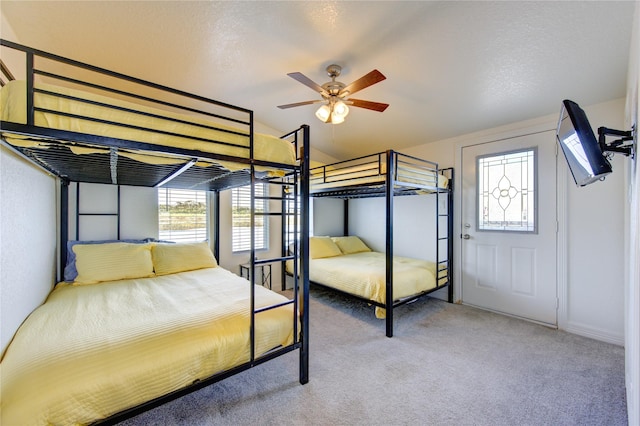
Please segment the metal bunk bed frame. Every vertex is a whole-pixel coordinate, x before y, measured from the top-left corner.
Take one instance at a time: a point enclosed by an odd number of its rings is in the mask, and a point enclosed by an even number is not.
[[[339,186],[335,189],[319,190],[312,190],[310,196],[315,197],[344,198],[344,235],[349,235],[348,218],[348,204],[350,199],[380,197],[385,197],[385,223],[386,227],[385,246],[386,302],[381,303],[336,289],[316,282],[311,283],[385,309],[385,331],[387,337],[393,337],[394,313],[394,308],[412,302],[425,295],[448,286],[447,301],[453,303],[453,277],[452,273],[453,245],[453,196],[454,172],[453,168],[439,168],[437,163],[399,153],[393,150],[388,150],[382,153],[357,158],[312,169],[311,174],[315,170],[347,163],[378,156],[377,169],[385,173],[384,185],[363,183],[355,186]],[[432,191],[436,198],[436,287],[432,289],[393,302],[393,246],[394,236],[393,231],[394,197],[401,195],[416,195],[421,188]],[[425,186],[411,184],[396,180],[399,158],[403,158],[413,162],[428,164],[436,174],[445,174],[448,178],[448,185],[446,189],[438,188],[437,184]],[[446,235],[441,235],[440,225],[441,217],[446,220]],[[446,199],[446,205],[443,212],[440,207],[440,198],[443,192]],[[443,240],[447,246],[443,251],[439,246]],[[387,166],[385,170],[382,166],[384,161]]]
[[[251,227],[255,226],[254,184],[260,180],[271,184],[276,180],[257,178],[256,166],[275,167],[286,170],[285,177],[276,184],[293,189],[296,210],[281,213],[295,216],[294,233],[299,236],[294,253],[284,253],[278,258],[256,259],[254,232],[251,232],[251,254],[249,280],[251,284],[251,319],[250,326],[251,354],[248,362],[198,381],[186,387],[96,421],[96,424],[115,424],[289,352],[299,350],[299,382],[305,385],[309,379],[309,282],[308,278],[309,228],[309,125],[304,125],[282,137],[294,145],[299,164],[289,165],[254,159],[254,132],[253,111],[146,81],[1,39],[0,46],[18,51],[25,55],[27,94],[27,122],[23,124],[0,120],[2,144],[59,179],[60,183],[60,273],[64,269],[69,228],[69,182],[86,182],[118,185],[118,237],[119,240],[119,186],[123,185],[201,189],[214,192],[214,256],[219,259],[219,194],[221,190],[251,184]],[[34,80],[36,75],[139,100],[206,116],[244,126],[246,131],[236,132],[221,128],[211,127],[218,131],[233,133],[249,138],[249,146],[233,145],[250,151],[248,157],[237,157],[195,150],[156,145],[142,142],[35,126],[34,115],[39,109],[34,100],[35,93],[42,90],[35,88]],[[281,305],[255,309],[255,265],[283,262],[299,258],[301,269],[299,279],[294,280],[293,299],[288,302],[294,304],[294,342],[289,346],[274,349],[259,357],[255,357],[255,315],[263,310],[276,308]],[[60,75],[36,68],[37,58],[48,62],[65,65],[146,89],[151,89],[177,96],[184,100],[192,100],[246,116],[240,119],[169,102],[155,100],[146,96]],[[6,134],[53,142],[63,141],[108,148],[110,152],[106,159],[98,159],[92,154],[83,154],[85,163],[76,166],[65,152],[58,152],[16,147],[3,140]],[[190,160],[184,166],[148,165],[131,160],[114,157],[119,149],[133,149],[148,152],[158,152]],[[248,169],[231,172],[222,168],[209,167],[206,172],[189,169],[198,159],[228,161],[246,164]],[[15,79],[4,63],[0,60],[0,87]],[[85,117],[70,117],[95,121],[110,125],[120,125],[117,123]],[[283,204],[292,201],[290,196],[265,198],[282,200]],[[230,145],[227,141],[208,140],[208,142]],[[107,173],[99,174],[98,167],[107,167]],[[138,168],[132,171],[126,168],[133,165]],[[293,231],[283,229],[283,233]],[[52,113],[69,116],[64,113]]]

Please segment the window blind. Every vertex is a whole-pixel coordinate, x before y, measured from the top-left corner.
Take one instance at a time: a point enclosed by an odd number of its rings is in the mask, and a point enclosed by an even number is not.
[[[159,216],[159,239],[177,242],[196,242],[208,240],[208,207],[206,191],[176,189],[164,188],[158,188],[158,194]]]
[[[232,250],[235,252],[251,250],[251,196],[250,185],[232,189]],[[255,240],[255,249],[258,250],[268,249],[268,215],[268,200],[256,198],[266,196],[266,185],[262,183],[255,184],[255,212],[260,214],[255,215],[255,226],[254,230]]]

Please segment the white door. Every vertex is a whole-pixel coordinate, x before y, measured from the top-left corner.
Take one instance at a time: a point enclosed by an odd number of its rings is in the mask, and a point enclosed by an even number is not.
[[[462,241],[461,245],[462,285],[462,303],[552,325],[557,325],[556,241],[557,226],[556,211],[556,159],[555,134],[552,130],[538,133],[462,148]]]

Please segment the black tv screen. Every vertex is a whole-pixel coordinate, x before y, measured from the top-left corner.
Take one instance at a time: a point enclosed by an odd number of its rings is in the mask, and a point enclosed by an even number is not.
[[[599,180],[603,180],[605,176],[612,172],[611,164],[604,156],[599,144],[585,113],[576,102],[565,100],[563,102],[556,134],[558,142],[563,152],[577,186],[584,186]]]

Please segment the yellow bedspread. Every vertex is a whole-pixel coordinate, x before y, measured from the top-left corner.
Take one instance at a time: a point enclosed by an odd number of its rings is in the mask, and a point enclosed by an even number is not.
[[[180,122],[130,112],[43,93],[35,93],[35,105],[40,108],[87,117],[183,135],[186,137],[178,137],[161,133],[105,124],[46,112],[35,111],[35,125],[44,127],[89,134],[214,153],[244,158],[249,158],[249,149],[213,143],[190,138],[202,138],[215,140],[249,147],[249,137],[198,126],[211,126],[237,131],[237,129],[185,114],[172,113],[162,110],[79,90],[43,84],[35,84],[38,88],[65,95],[170,118],[183,120]],[[0,90],[0,118],[4,121],[26,124],[26,83],[21,80],[15,80],[10,82]],[[256,133],[254,137],[254,159],[290,165],[296,164],[296,154],[291,142],[269,135]],[[23,147],[46,146],[45,142],[29,141],[15,137],[9,137],[8,141],[14,145]],[[224,164],[230,171],[235,169]]]
[[[330,287],[377,302],[384,303],[386,298],[386,273],[385,254],[378,252],[361,252],[357,253],[316,259],[310,259],[309,270],[310,281],[325,285]],[[435,263],[424,260],[394,256],[393,271],[393,299],[397,300],[435,288],[436,284],[435,274],[436,270]],[[376,308],[376,316],[383,319],[386,311],[381,308]],[[290,260],[287,264],[288,271],[292,273],[292,264]]]
[[[152,278],[116,281],[78,287],[63,282],[57,286],[45,303],[31,314],[20,328],[0,364],[1,392],[1,425],[56,425],[85,424],[180,388],[193,382],[247,361],[249,357],[249,283],[221,267],[217,267]],[[275,347],[293,343],[293,306],[288,305],[256,315],[256,354],[261,354]],[[281,303],[287,298],[256,285],[256,307]]]

